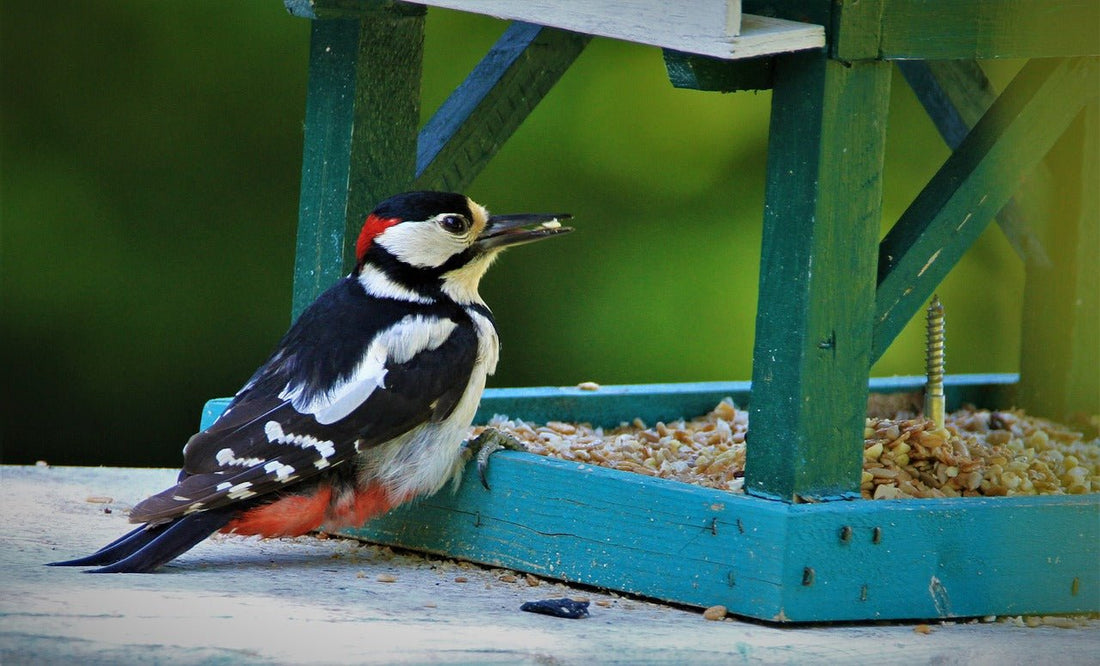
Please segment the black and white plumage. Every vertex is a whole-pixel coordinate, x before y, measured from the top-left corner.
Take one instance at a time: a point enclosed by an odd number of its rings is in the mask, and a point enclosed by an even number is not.
[[[87,557],[55,565],[100,565],[99,572],[151,572],[218,530],[266,536],[293,536],[320,528],[355,526],[409,499],[438,491],[461,470],[463,444],[488,377],[496,368],[499,344],[492,315],[478,293],[479,280],[502,248],[569,232],[556,221],[566,215],[489,216],[485,209],[461,194],[416,191],[388,199],[368,216],[358,241],[356,270],[330,288],[300,315],[271,356],[242,388],[216,422],[187,441],[178,484],[135,505],[130,520],[146,524]]]

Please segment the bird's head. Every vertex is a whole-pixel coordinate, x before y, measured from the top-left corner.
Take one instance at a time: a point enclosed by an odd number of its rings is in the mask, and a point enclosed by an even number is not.
[[[375,284],[374,292],[406,290],[422,295],[438,289],[460,303],[479,301],[477,289],[480,279],[502,249],[566,233],[573,229],[561,225],[559,220],[570,218],[569,214],[520,214],[493,216],[482,206],[462,194],[424,191],[400,194],[385,200],[367,217],[356,245],[357,273],[365,285]]]

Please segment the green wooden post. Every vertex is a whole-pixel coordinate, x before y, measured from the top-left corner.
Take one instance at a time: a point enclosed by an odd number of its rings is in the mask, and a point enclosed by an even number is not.
[[[365,3],[351,10],[333,9],[321,14],[306,13],[312,20],[309,79],[305,126],[305,137],[292,312],[294,317],[337,279],[349,271],[354,261],[353,245],[366,214],[383,198],[408,189],[414,178],[419,112],[419,100],[425,8],[395,3]],[[293,13],[301,4],[287,4]],[[304,8],[311,12],[317,8],[310,4]]]
[[[1051,255],[1046,265],[1030,259],[1026,264],[1021,353],[1021,375],[1018,400],[1032,412],[1058,419],[1076,420],[1100,413],[1100,237],[1100,196],[1095,188],[1100,181],[1100,103],[1091,102],[1063,138],[1058,155],[1067,159],[1055,161],[1058,189],[1046,219],[1043,242]]]
[[[749,493],[786,500],[858,496],[870,355],[871,316],[875,290],[875,251],[881,214],[881,180],[891,66],[884,62],[864,61],[846,65],[817,52],[784,55],[777,58],[770,133],[761,272],[755,343],[750,437],[745,486]]]

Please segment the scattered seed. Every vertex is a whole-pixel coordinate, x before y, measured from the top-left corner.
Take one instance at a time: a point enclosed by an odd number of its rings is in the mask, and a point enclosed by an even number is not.
[[[387,583],[393,583],[397,581],[397,577],[393,575],[389,574],[379,574],[376,578],[376,582]]]
[[[724,619],[728,612],[727,608],[723,605],[714,605],[704,610],[703,614],[703,618],[709,621],[718,621]]]
[[[1100,441],[1065,426],[1015,410],[993,411],[968,408],[949,415],[943,429],[902,409],[895,418],[871,417],[865,422],[864,465],[859,491],[865,499],[890,499],[1088,493],[1100,491]],[[496,415],[488,424],[514,436],[533,453],[740,493],[744,487],[745,442],[749,415],[726,398],[709,413],[696,419],[659,422],[650,427],[637,418],[616,428],[596,428],[584,423],[552,422],[542,425]],[[476,436],[483,427],[473,429]]]
[[[926,635],[932,633],[932,629],[930,625],[926,624],[919,624],[915,626],[914,625],[913,630],[915,633],[924,634]]]
[[[468,582],[468,578],[464,576],[457,576],[453,579],[455,583],[466,583]]]

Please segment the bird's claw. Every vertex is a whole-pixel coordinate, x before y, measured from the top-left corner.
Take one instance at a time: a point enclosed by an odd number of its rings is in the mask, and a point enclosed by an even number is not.
[[[468,459],[472,457],[476,459],[479,478],[482,484],[486,489],[490,489],[486,475],[490,456],[500,450],[527,451],[526,447],[514,437],[494,428],[487,428],[472,440],[468,440],[465,444]]]

